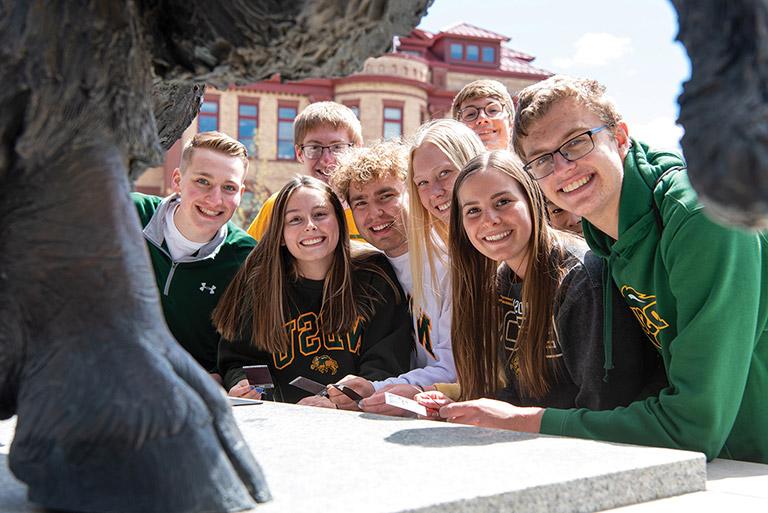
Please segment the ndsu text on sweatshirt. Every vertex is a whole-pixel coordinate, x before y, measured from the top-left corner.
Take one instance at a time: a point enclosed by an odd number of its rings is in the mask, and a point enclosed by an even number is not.
[[[412,323],[404,293],[400,292],[399,302],[389,284],[379,275],[370,271],[357,270],[352,272],[352,279],[377,291],[380,297],[374,300],[374,312],[369,322],[360,318],[351,329],[344,333],[323,333],[318,320],[322,302],[323,282],[301,278],[289,283],[287,292],[290,317],[285,327],[292,344],[285,353],[274,354],[256,349],[248,340],[232,341],[221,340],[219,347],[219,364],[227,391],[245,377],[242,366],[262,364],[268,365],[275,385],[274,398],[279,401],[294,403],[311,394],[289,384],[294,378],[302,376],[324,384],[334,383],[351,373],[372,381],[402,374],[410,369],[410,358],[413,345]],[[389,264],[383,257],[376,257],[376,264],[386,270],[396,285],[397,281]]]

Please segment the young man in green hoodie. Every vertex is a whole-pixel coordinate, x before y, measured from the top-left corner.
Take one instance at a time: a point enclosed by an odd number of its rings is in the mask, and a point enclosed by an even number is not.
[[[217,353],[219,337],[211,321],[211,314],[235,273],[255,245],[254,240],[230,221],[241,200],[248,166],[247,150],[240,142],[220,132],[203,132],[195,135],[184,147],[179,168],[175,169],[171,178],[174,194],[165,198],[133,193],[132,198],[138,212],[155,274],[165,318],[171,332],[178,341],[215,380],[222,382],[217,370]]]
[[[629,129],[596,81],[556,76],[521,90],[514,126],[514,147],[550,201],[583,218],[583,233],[592,250],[606,260],[606,288],[615,285],[638,318],[651,343],[661,352],[669,385],[657,396],[611,411],[520,408],[484,399],[444,406],[440,415],[455,421],[533,432],[700,451],[710,459],[717,457],[768,463],[768,332],[768,245],[763,235],[722,227],[707,219],[688,180],[684,161],[674,153],[654,151],[629,136]],[[612,368],[612,346],[609,340],[605,348],[605,370]]]

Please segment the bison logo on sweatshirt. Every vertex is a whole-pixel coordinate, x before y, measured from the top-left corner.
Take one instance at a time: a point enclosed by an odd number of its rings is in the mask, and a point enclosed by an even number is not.
[[[310,369],[314,370],[323,374],[329,373],[334,376],[338,370],[338,363],[334,359],[327,355],[322,355],[320,356],[315,356],[312,360]]]
[[[657,349],[661,348],[659,337],[660,332],[669,326],[668,322],[661,318],[656,309],[657,301],[655,295],[650,295],[642,293],[629,286],[624,285],[621,289],[621,293],[629,307],[640,323],[642,328]]]

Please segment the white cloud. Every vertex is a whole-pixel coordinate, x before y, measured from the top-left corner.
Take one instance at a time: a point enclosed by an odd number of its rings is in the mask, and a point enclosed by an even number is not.
[[[684,132],[683,128],[675,123],[675,120],[669,117],[656,117],[645,123],[629,123],[629,131],[631,136],[649,145],[653,148],[680,151],[680,140]]]
[[[574,44],[574,54],[570,57],[555,58],[553,61],[557,67],[566,69],[578,66],[591,67],[602,67],[622,58],[632,52],[632,40],[627,37],[621,37],[606,33],[586,33],[579,37]]]

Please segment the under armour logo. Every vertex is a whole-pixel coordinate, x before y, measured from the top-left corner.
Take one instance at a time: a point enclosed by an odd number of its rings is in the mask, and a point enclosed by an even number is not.
[[[200,288],[198,289],[202,292],[206,291],[206,290],[212,295],[215,293],[216,285],[206,286],[206,282],[202,282]]]

